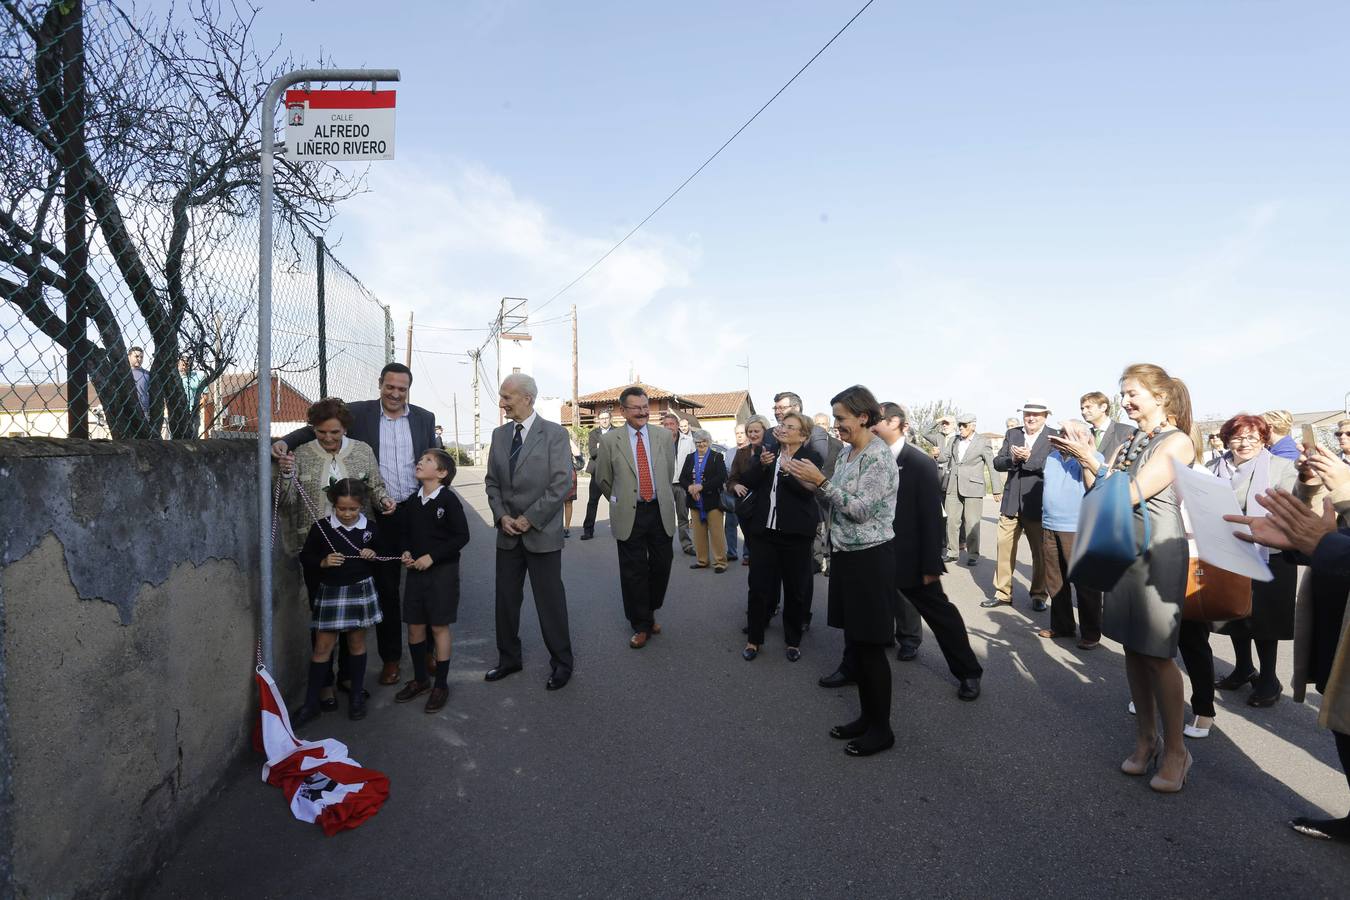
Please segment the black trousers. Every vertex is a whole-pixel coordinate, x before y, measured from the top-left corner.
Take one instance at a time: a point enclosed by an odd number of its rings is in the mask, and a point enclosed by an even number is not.
[[[587,505],[582,529],[586,532],[593,531],[595,524],[599,502],[603,494],[596,479],[592,476],[589,484]]]
[[[940,579],[929,584],[922,584],[900,588],[897,601],[907,600],[932,631],[951,672],[957,679],[982,678],[983,670],[971,647],[966,627],[959,611],[946,595]]]
[[[867,734],[872,737],[891,734],[890,718],[892,699],[891,671],[884,645],[850,641],[845,639],[844,660],[839,668],[849,671],[856,682],[861,710],[861,718],[867,725]]]
[[[553,674],[570,677],[573,664],[565,590],[562,578],[562,550],[538,553],[527,551],[520,540],[515,548],[496,548],[496,578],[495,597],[496,633],[500,667],[522,666],[522,648],[519,636],[521,608],[523,603],[525,578],[528,574],[543,638],[550,655]]]
[[[767,530],[754,538],[749,577],[750,605],[748,642],[757,645],[764,644],[764,631],[773,610],[777,605],[780,591],[783,599],[783,623],[785,644],[789,647],[799,647],[810,607],[814,583],[812,568],[812,545],[815,534],[803,535],[789,534],[773,530]]]
[[[616,541],[619,563],[622,598],[625,615],[635,632],[650,632],[656,610],[662,608],[673,559],[673,536],[666,532],[657,500],[644,503],[639,501],[636,506],[633,528],[627,540]]]
[[[1046,592],[1051,595],[1051,630],[1058,635],[1071,636],[1078,633],[1083,640],[1101,641],[1102,592],[1070,583],[1068,579],[1069,561],[1072,556],[1076,533],[1056,531],[1043,527],[1044,576]],[[1075,624],[1072,591],[1078,592],[1078,622]]]
[[[1196,716],[1214,717],[1216,713],[1214,704],[1215,694],[1215,674],[1212,650],[1209,642],[1211,629],[1208,623],[1188,620],[1181,620],[1178,647],[1192,686],[1190,702]]]
[[[1348,783],[1350,783],[1350,735],[1345,734],[1338,732],[1333,732],[1333,735],[1342,769],[1347,778]]]
[[[401,611],[400,587],[403,568],[398,562],[385,562],[374,565],[374,578],[379,605],[384,619],[376,625],[377,647],[383,663],[395,663],[400,662],[404,638]]]

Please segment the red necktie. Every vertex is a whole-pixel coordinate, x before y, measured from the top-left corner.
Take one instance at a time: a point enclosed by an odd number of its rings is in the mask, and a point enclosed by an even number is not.
[[[650,468],[641,432],[636,433],[636,455],[639,483],[639,490],[642,501],[647,502],[652,500],[654,496],[654,490],[651,478]]]

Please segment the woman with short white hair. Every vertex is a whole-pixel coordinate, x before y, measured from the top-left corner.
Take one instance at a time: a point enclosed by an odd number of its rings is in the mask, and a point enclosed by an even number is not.
[[[690,568],[705,569],[711,564],[715,573],[720,574],[727,568],[725,532],[721,502],[722,490],[727,478],[727,470],[720,454],[711,449],[711,436],[706,430],[696,429],[691,432],[695,449],[685,460],[678,484],[688,495],[689,516],[697,560]]]

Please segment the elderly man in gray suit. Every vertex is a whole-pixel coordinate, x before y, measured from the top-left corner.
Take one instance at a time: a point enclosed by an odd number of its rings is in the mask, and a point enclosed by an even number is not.
[[[669,475],[675,462],[675,440],[665,428],[649,428],[649,400],[642,387],[630,386],[621,393],[618,404],[627,426],[613,430],[602,438],[594,477],[611,500],[611,530],[617,540],[623,608],[633,630],[629,645],[634,649],[643,649],[652,636],[662,633],[654,615],[663,604],[673,558],[673,541],[677,526],[675,499]]]
[[[497,681],[523,669],[519,628],[525,576],[529,576],[543,638],[550,655],[551,673],[545,685],[550,692],[566,686],[572,674],[573,663],[564,585],[561,573],[561,553],[564,545],[562,507],[571,487],[572,457],[567,432],[558,424],[541,419],[533,408],[538,392],[534,378],[517,372],[502,381],[498,402],[508,421],[493,431],[485,480],[486,494],[498,533],[496,547],[496,629],[499,658],[497,666],[485,674],[485,681]]]
[[[964,529],[968,566],[977,566],[980,554],[983,501],[986,493],[986,471],[989,476],[989,483],[997,487],[1001,475],[993,468],[994,452],[987,439],[976,431],[975,416],[963,415],[956,417],[956,431],[952,438],[944,442],[936,459],[942,474],[946,516],[947,554],[943,562],[955,562],[959,558],[956,552],[961,534]]]

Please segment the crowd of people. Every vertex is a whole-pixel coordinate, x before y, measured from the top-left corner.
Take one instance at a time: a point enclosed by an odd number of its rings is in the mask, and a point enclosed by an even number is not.
[[[983,502],[990,492],[998,498],[993,591],[981,605],[993,610],[1013,603],[1013,567],[1022,537],[1030,544],[1030,609],[1051,614],[1040,636],[1092,651],[1107,637],[1123,646],[1135,726],[1132,749],[1118,768],[1161,793],[1181,792],[1194,761],[1186,742],[1207,738],[1215,722],[1214,692],[1249,689],[1248,706],[1269,708],[1284,694],[1276,673],[1280,641],[1294,641],[1295,700],[1312,684],[1323,694],[1321,721],[1332,730],[1343,768],[1350,773],[1350,651],[1342,638],[1350,586],[1350,418],[1338,423],[1336,451],[1294,439],[1288,412],[1234,415],[1204,441],[1196,431],[1187,385],[1158,366],[1142,364],[1126,368],[1118,384],[1123,423],[1110,416],[1111,401],[1099,390],[1081,396],[1078,418],[1051,429],[1046,401],[1030,398],[995,449],[970,416],[943,417],[920,446],[904,407],[855,384],[831,398],[831,414],[808,418],[794,392],[774,396],[774,422],[758,415],[736,427],[736,448],[717,446],[709,433],[670,411],[652,428],[650,400],[639,385],[623,390],[613,411],[601,411],[582,451],[566,430],[536,413],[537,385],[528,375],[512,374],[501,384],[499,402],[506,422],[492,433],[484,482],[496,537],[495,603],[498,662],[484,677],[492,683],[524,670],[519,633],[524,580],[529,577],[550,666],[548,691],[567,686],[574,666],[561,564],[581,468],[590,476],[581,540],[593,540],[600,499],[607,499],[629,647],[639,651],[658,636],[677,540],[694,568],[724,575],[736,560],[747,566],[744,661],[764,653],[766,626],[781,610],[786,659],[800,661],[802,636],[811,627],[815,572],[828,574],[827,624],[843,633],[843,656],[822,687],[857,687],[858,717],[828,730],[850,756],[869,756],[892,747],[890,646],[901,661],[915,658],[927,623],[966,702],[980,698],[983,668],[971,646],[963,616],[941,586],[949,562],[981,566]],[[456,473],[429,412],[407,403],[413,373],[393,363],[380,374],[380,400],[314,403],[307,427],[275,443],[279,496],[288,517],[288,547],[302,567],[313,614],[310,681],[297,726],[336,706],[335,689],[347,689],[351,718],[365,715],[365,628],[376,626],[383,685],[399,684],[404,625],[414,673],[394,697],[402,703],[429,692],[426,712],[442,709],[458,595],[458,558],[469,537],[462,504],[449,486]],[[1257,543],[1273,578],[1244,584],[1251,614],[1221,623],[1190,615],[1197,559],[1174,478],[1176,467],[1203,468],[1231,486],[1242,514],[1231,518],[1243,539]],[[1113,484],[1129,495],[1139,546],[1131,564],[1106,587],[1086,584],[1074,574],[1075,544],[1085,498],[1098,484]],[[1350,819],[1294,821],[1303,833],[1350,843]],[[1216,629],[1232,641],[1236,668],[1217,678],[1210,643]],[[1189,723],[1179,654],[1191,681]]]

